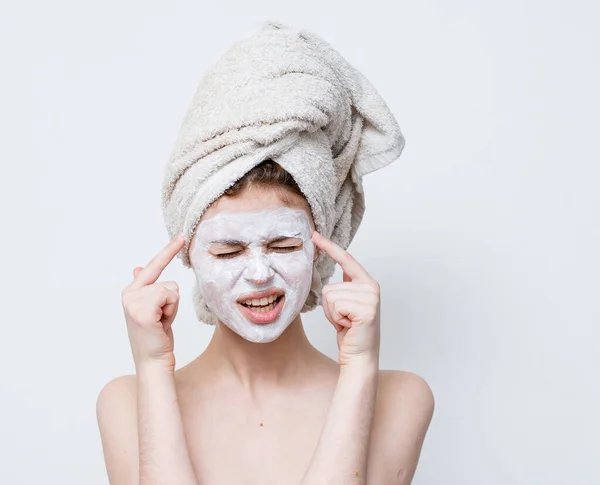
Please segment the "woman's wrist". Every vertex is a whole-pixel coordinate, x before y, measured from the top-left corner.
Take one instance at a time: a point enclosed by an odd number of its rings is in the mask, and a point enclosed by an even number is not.
[[[379,370],[378,359],[371,356],[362,356],[359,358],[353,359],[346,364],[340,367],[340,371],[338,381],[339,390],[349,396],[356,394],[362,396],[357,400],[362,401],[370,395],[376,393],[379,376]]]
[[[136,360],[135,363],[136,373],[138,376],[149,375],[159,375],[170,376],[174,375],[175,367],[175,358],[173,353],[160,358],[152,358]]]
[[[365,354],[354,357],[344,364],[340,366],[340,373],[351,373],[353,374],[358,373],[367,375],[372,374],[378,374],[379,368],[379,355],[378,351],[373,353]]]

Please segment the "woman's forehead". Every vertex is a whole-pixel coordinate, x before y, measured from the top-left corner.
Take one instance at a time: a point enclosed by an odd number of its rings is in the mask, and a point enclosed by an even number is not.
[[[197,237],[204,243],[210,243],[206,239],[212,239],[216,237],[224,238],[233,236],[247,240],[262,239],[266,237],[280,236],[297,237],[305,238],[310,236],[310,222],[305,210],[283,207],[275,209],[252,211],[223,211],[200,223],[197,230]]]

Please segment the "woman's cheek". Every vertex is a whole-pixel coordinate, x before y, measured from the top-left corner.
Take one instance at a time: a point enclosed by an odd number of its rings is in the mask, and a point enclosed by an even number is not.
[[[218,306],[220,300],[218,296],[222,295],[222,291],[219,287],[216,282],[212,281],[207,281],[203,283],[201,288],[204,299],[206,303],[209,307]]]
[[[282,254],[274,255],[271,259],[273,269],[289,284],[296,284],[306,279],[310,279],[313,265],[311,260],[308,259],[304,253],[291,253],[289,254]]]
[[[201,270],[202,278],[206,283],[208,285],[220,291],[231,291],[243,272],[243,261],[225,260],[221,261],[212,259],[213,260],[206,264],[205,268]]]

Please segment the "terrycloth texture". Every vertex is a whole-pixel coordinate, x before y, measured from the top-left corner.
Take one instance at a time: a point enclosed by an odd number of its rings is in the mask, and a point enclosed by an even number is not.
[[[372,84],[327,43],[315,34],[269,22],[253,34],[233,45],[202,79],[184,119],[173,151],[166,168],[162,197],[164,217],[171,238],[183,230],[187,244],[178,255],[185,266],[191,267],[188,255],[189,246],[200,218],[207,207],[249,170],[266,159],[272,159],[290,172],[309,202],[317,230],[344,248],[348,247],[362,219],[365,207],[361,179],[363,175],[389,164],[400,156],[405,144],[405,140],[393,115]],[[321,289],[333,273],[335,262],[322,253],[316,261],[312,288],[303,311],[312,310],[320,301]],[[217,319],[205,304],[196,285],[194,293],[194,306],[199,320],[213,325]]]

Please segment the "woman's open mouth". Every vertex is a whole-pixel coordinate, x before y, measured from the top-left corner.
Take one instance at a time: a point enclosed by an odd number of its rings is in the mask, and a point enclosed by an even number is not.
[[[252,322],[258,324],[266,324],[274,322],[278,318],[284,304],[285,296],[282,291],[269,291],[266,297],[260,294],[252,295],[243,299],[238,300],[238,305],[242,313]]]

